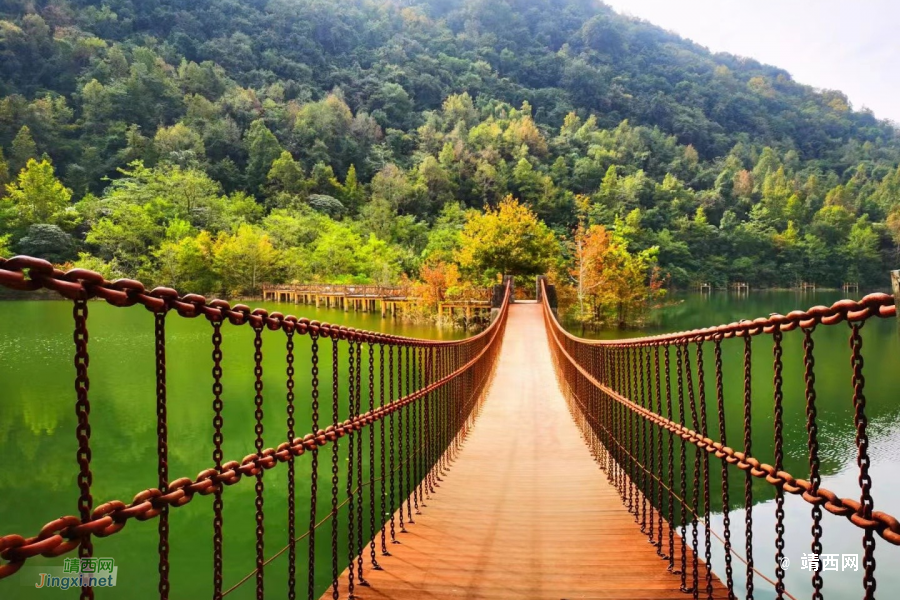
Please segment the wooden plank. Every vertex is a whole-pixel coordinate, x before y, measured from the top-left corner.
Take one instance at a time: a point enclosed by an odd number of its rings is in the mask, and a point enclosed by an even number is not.
[[[496,375],[481,413],[460,454],[432,498],[426,498],[422,512],[389,549],[391,556],[377,558],[383,570],[369,570],[367,555],[365,576],[370,586],[356,586],[355,597],[366,599],[442,600],[447,599],[523,600],[593,598],[640,599],[682,599],[687,596],[679,590],[680,576],[672,574],[623,505],[618,494],[591,457],[555,380],[540,305],[517,302],[511,309]],[[728,598],[726,588],[714,577],[714,598]],[[700,568],[701,597],[705,597],[705,568]],[[346,571],[341,577],[341,598],[346,597]],[[688,555],[688,586],[692,556]],[[330,588],[322,599],[332,597]]]

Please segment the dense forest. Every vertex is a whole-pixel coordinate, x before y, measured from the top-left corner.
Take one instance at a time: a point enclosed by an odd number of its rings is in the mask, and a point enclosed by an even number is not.
[[[198,292],[251,293],[263,280],[393,281],[405,275],[415,280],[430,263],[453,260],[472,216],[512,194],[546,222],[560,241],[560,261],[571,259],[571,240],[577,228],[604,225],[633,252],[655,256],[661,278],[675,286],[743,280],[757,286],[788,286],[804,280],[835,286],[846,280],[885,286],[888,269],[900,263],[900,140],[894,126],[851,106],[844,94],[802,86],[783,70],[731,55],[716,54],[643,21],[620,16],[601,3],[583,0],[0,0],[0,254],[25,253]]]

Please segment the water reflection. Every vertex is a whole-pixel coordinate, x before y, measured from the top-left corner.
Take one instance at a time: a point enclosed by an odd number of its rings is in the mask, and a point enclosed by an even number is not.
[[[32,534],[60,514],[77,514],[72,304],[61,301],[16,301],[0,303],[0,380],[3,384],[0,406],[0,446],[5,466],[0,472],[0,528],[3,533]],[[95,505],[114,498],[128,502],[137,491],[156,486],[156,414],[153,317],[139,306],[120,310],[101,302],[89,303],[90,394]],[[169,466],[170,477],[193,476],[212,464],[211,325],[204,319],[185,319],[172,315],[167,323]],[[250,327],[223,326],[224,460],[238,460],[254,450],[253,332]],[[211,497],[197,497],[192,503],[171,512],[171,581],[176,597],[209,596],[212,588]],[[95,556],[115,556],[120,575],[113,597],[146,597],[156,586],[156,525],[131,521],[120,534],[95,541]],[[246,478],[225,493],[225,585],[230,585],[254,569],[255,550],[254,487]],[[264,330],[264,338],[265,445],[277,446],[286,436],[285,334]],[[376,315],[266,303],[264,308],[359,328],[434,339],[463,337],[462,332],[394,321]],[[266,556],[270,556],[284,546],[287,526],[286,472],[278,468],[266,472]],[[295,337],[297,432],[310,431],[310,347],[308,337]],[[308,523],[310,461],[298,460],[297,524]],[[286,589],[285,555],[266,570],[266,587],[272,590]],[[0,582],[0,598],[31,598],[39,595],[13,578]],[[331,341],[321,342],[322,387],[331,390]],[[62,559],[34,558],[28,566],[62,566]],[[315,572],[322,592],[330,578],[330,564]],[[320,490],[330,490],[330,469],[320,468]],[[253,597],[252,586],[244,586],[230,597]],[[322,518],[331,506],[320,497],[318,518]],[[330,554],[330,540],[321,535],[322,553]],[[298,563],[306,564],[305,546],[298,550]],[[341,419],[346,418],[345,393],[342,387]],[[341,353],[341,376],[346,374],[347,356]],[[331,421],[331,408],[322,410],[322,420]],[[341,448],[340,464],[346,464],[346,443]]]

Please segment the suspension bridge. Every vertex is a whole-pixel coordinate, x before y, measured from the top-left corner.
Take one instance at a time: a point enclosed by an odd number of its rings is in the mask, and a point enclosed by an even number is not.
[[[53,290],[73,303],[74,408],[78,502],[36,532],[9,533],[0,538],[0,590],[12,585],[22,567],[37,556],[92,558],[94,540],[157,523],[158,597],[181,597],[170,581],[170,540],[169,513],[191,502],[206,502],[210,509],[209,595],[215,600],[251,586],[257,598],[701,598],[752,598],[764,584],[766,597],[792,597],[784,583],[785,494],[798,495],[810,505],[810,551],[821,555],[823,531],[829,521],[842,516],[860,530],[859,598],[876,597],[876,540],[900,546],[900,521],[874,507],[867,427],[862,328],[868,319],[896,317],[894,298],[887,294],[688,332],[616,341],[589,341],[567,334],[555,317],[553,287],[540,280],[537,303],[513,302],[510,284],[497,289],[500,303],[492,324],[478,335],[455,341],[430,341],[346,328],[160,288],[149,290],[134,280],[105,281],[98,273],[76,269],[64,273],[41,259],[18,257],[0,261],[0,286],[24,291]],[[156,379],[157,487],[137,492],[132,500],[93,501],[89,319],[92,298],[123,308],[140,304],[153,314]],[[194,477],[170,477],[165,327],[169,315],[208,320],[213,367],[210,376],[210,466]],[[813,339],[817,327],[847,327],[859,488],[840,495],[822,486],[816,406]],[[223,450],[223,338],[231,327],[248,326],[253,330],[255,441],[244,459],[226,461]],[[784,470],[783,334],[794,329],[802,332],[809,471],[801,478]],[[230,543],[222,512],[229,488],[246,477],[254,481],[256,540],[254,569],[238,581],[225,581],[223,548]],[[774,445],[757,454],[752,447],[751,356],[760,345],[771,358],[773,412],[765,422]],[[754,563],[752,511],[759,482],[772,488],[776,506],[774,566]],[[277,548],[266,547],[267,470],[287,471],[287,527]],[[736,343],[743,347],[743,388],[726,392],[743,398],[742,412],[726,415],[722,345]],[[275,345],[286,354],[282,389],[263,388],[263,349]],[[283,431],[263,430],[263,409],[285,414]],[[266,573],[277,566],[288,570],[284,587],[267,586]],[[744,421],[744,440],[726,440],[726,421]],[[740,510],[748,525],[734,538],[729,514]],[[722,568],[711,567],[713,538],[722,545]],[[711,528],[713,503],[724,516],[721,536]],[[815,597],[822,597],[824,584],[819,572],[810,573]],[[296,361],[300,340],[310,345],[309,363]],[[743,483],[743,497],[732,498],[729,476]],[[297,462],[309,461],[310,477],[297,480]],[[298,411],[308,413],[311,429],[298,430]],[[81,598],[93,598],[94,587],[82,586]],[[296,505],[301,487],[309,505]],[[310,390],[298,395],[301,380]]]

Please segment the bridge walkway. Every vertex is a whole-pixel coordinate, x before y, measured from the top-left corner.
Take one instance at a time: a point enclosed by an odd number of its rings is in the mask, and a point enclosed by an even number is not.
[[[593,598],[638,599],[683,599],[691,596],[679,591],[680,577],[667,571],[668,561],[660,558],[592,457],[569,412],[554,373],[540,305],[519,303],[512,305],[495,379],[480,415],[461,452],[438,489],[406,534],[398,534],[399,544],[388,546],[392,556],[378,558],[383,570],[364,572],[370,587],[356,587],[355,595],[365,600],[388,599],[437,600],[464,598],[472,600],[549,600]],[[728,598],[724,586],[714,578],[715,598]],[[331,598],[330,588],[323,598]]]

